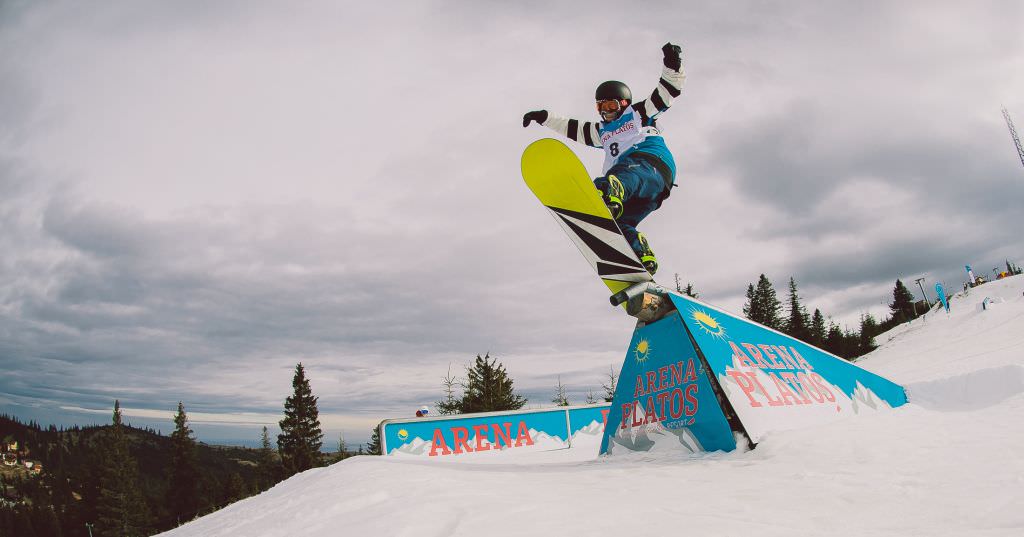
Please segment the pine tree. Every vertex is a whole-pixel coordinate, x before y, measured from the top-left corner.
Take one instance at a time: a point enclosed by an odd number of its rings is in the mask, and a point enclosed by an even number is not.
[[[858,356],[868,353],[875,349],[874,337],[878,332],[878,323],[870,313],[865,313],[861,318],[860,332],[857,353]]]
[[[780,314],[782,306],[771,283],[764,274],[760,274],[756,288],[750,283],[747,292],[747,302],[743,309],[745,315],[751,320],[773,329],[780,329],[782,325]]]
[[[338,460],[343,460],[348,454],[347,448],[347,444],[344,438],[344,433],[340,431],[338,441]]]
[[[379,431],[379,427],[374,427],[372,431],[370,441],[367,447],[367,452],[372,455],[381,455],[382,450]]]
[[[35,529],[32,523],[32,517],[27,507],[16,509],[12,512],[12,520],[10,524],[11,530],[9,533],[4,533],[4,535],[13,535],[17,536],[28,535],[35,535]]]
[[[257,464],[258,485],[261,490],[267,490],[281,480],[281,465],[278,456],[272,448],[267,427],[263,425],[261,437],[261,446],[258,453]]]
[[[602,387],[605,391],[604,402],[613,402],[616,388],[617,376],[610,365],[608,376],[609,382],[606,384],[602,382]]]
[[[435,403],[435,407],[440,415],[450,415],[462,413],[462,400],[455,397],[455,386],[459,384],[459,380],[451,375],[451,364],[449,364],[448,375],[442,379],[442,384],[445,394],[445,399]]]
[[[776,292],[773,287],[770,281],[762,274],[759,279],[757,290],[762,298],[762,302],[764,306],[764,321],[761,323],[766,326],[777,329],[781,327],[781,320],[780,315],[782,308],[782,304],[777,298]]]
[[[494,359],[489,358],[489,353],[482,358],[478,355],[473,366],[467,369],[467,381],[461,405],[462,412],[466,413],[515,410],[522,408],[527,401],[513,391],[513,381],[507,374],[503,366]]]
[[[847,328],[844,332],[844,340],[843,352],[840,356],[848,360],[851,360],[862,354],[860,344],[860,334]]]
[[[830,321],[829,328],[824,342],[823,349],[842,358],[850,360],[864,353],[861,343],[861,334],[845,329]]]
[[[53,537],[62,537],[61,525],[54,507],[47,505],[39,505],[33,509],[35,535]]]
[[[755,314],[757,307],[757,301],[753,284],[748,284],[748,288],[746,292],[746,301],[743,307],[743,314],[749,319],[753,319],[752,315]]]
[[[322,459],[320,451],[322,445],[323,435],[318,417],[317,398],[313,394],[302,364],[298,363],[296,367],[292,383],[294,394],[285,400],[285,418],[278,423],[282,432],[278,436],[278,446],[286,477],[321,465]]]
[[[914,298],[912,294],[898,278],[893,291],[893,302],[889,304],[893,317],[897,320],[897,324],[911,320],[917,316],[914,313]]]
[[[97,508],[97,527],[103,537],[130,537],[146,533],[145,528],[148,511],[138,487],[138,471],[136,462],[129,452],[127,436],[123,425],[119,402],[115,400],[113,423],[103,454],[103,465],[100,486],[100,495]]]
[[[688,282],[684,288],[681,284],[681,282],[678,272],[675,275],[675,281],[676,291],[681,294],[688,296],[695,299],[700,297],[695,290],[692,283]]]
[[[77,523],[80,506],[80,502],[76,500],[69,476],[64,468],[63,459],[65,449],[63,437],[59,441],[57,470],[54,474],[48,474],[43,478],[48,481],[47,486],[51,491],[51,495],[54,512],[60,514],[59,518],[62,526],[68,528]],[[62,531],[61,533],[71,533]]]
[[[566,387],[561,383],[559,375],[557,382],[555,395],[552,401],[557,406],[570,406],[569,400],[568,400],[566,392]]]
[[[811,344],[822,348],[826,335],[826,326],[824,317],[820,310],[816,308],[812,317],[811,326]]]
[[[220,494],[222,505],[227,505],[235,502],[248,496],[249,492],[248,487],[238,472],[232,472],[223,483],[223,487]]]
[[[810,328],[806,311],[800,303],[795,280],[792,276],[789,283],[789,314],[784,326],[784,332],[793,337],[802,341],[811,342]]]
[[[197,515],[200,507],[199,496],[199,474],[196,461],[196,443],[192,436],[192,431],[188,425],[183,403],[179,401],[177,413],[174,418],[175,429],[171,436],[172,448],[170,470],[170,481],[167,497],[167,505],[171,514],[179,524],[192,519]]]
[[[830,321],[827,333],[823,343],[823,349],[838,356],[843,356],[844,348],[843,333],[840,327],[836,324]]]

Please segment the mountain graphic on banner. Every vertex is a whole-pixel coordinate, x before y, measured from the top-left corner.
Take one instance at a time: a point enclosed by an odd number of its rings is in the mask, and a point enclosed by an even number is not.
[[[705,450],[689,428],[683,427],[668,429],[654,416],[649,420],[643,409],[636,407],[636,421],[653,421],[640,426],[620,428],[609,438],[608,453],[614,453],[616,445],[628,451],[697,453]]]

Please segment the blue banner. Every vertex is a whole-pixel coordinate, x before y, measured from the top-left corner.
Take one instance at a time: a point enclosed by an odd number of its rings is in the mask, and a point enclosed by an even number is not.
[[[767,431],[789,429],[828,422],[850,415],[876,411],[903,405],[907,399],[902,387],[836,356],[776,331],[684,296],[672,294],[671,299],[752,441],[756,443]]]
[[[570,407],[555,407],[546,409],[457,415],[431,418],[385,420],[381,425],[382,454],[398,456],[447,457],[500,452],[512,449],[519,451],[542,451],[567,448],[592,449],[596,456],[610,404],[604,404]]]
[[[662,320],[636,329],[630,342],[618,382],[600,452],[614,454],[625,451],[675,451],[685,453],[736,449],[735,439],[713,391],[707,374],[687,334],[679,315],[674,313]]]

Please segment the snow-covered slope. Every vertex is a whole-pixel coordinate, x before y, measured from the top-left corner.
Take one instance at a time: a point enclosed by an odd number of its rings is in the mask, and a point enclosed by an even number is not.
[[[442,464],[392,457],[359,457],[296,476],[263,493],[165,534],[175,536],[314,536],[359,535],[434,536],[605,535],[908,536],[1024,536],[1024,345],[1024,275],[986,284],[952,300],[950,314],[938,310],[878,338],[881,347],[858,363],[907,386],[912,403],[891,412],[833,423],[828,426],[769,434],[754,451],[696,455],[685,458],[652,453],[602,459],[558,462],[557,457],[573,450],[508,455],[504,464]],[[979,306],[986,297],[1003,300],[982,311]]]
[[[983,369],[1011,365],[1021,366],[1021,357],[1024,352],[1024,313],[1023,303],[1024,275],[994,281],[958,294],[951,299],[949,314],[939,308],[911,322],[900,326],[875,339],[881,347],[857,363],[897,382],[908,383],[942,379]],[[996,301],[981,309],[986,298]]]

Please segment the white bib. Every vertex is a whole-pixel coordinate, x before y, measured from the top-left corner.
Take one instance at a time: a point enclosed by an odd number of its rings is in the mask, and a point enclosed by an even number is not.
[[[610,168],[618,162],[619,156],[645,140],[647,136],[660,134],[655,127],[643,127],[641,118],[631,106],[617,119],[609,123],[600,122],[599,127],[600,141],[605,153],[605,159],[602,173],[606,174]]]

